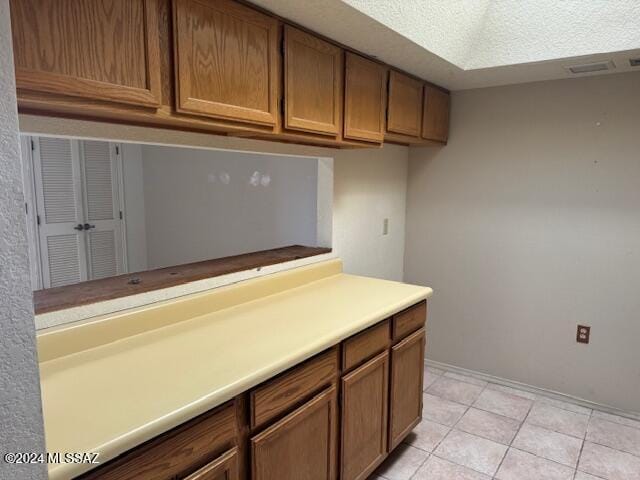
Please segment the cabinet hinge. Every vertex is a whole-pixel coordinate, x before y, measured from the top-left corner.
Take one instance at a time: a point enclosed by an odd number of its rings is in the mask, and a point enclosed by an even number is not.
[[[119,219],[122,220],[123,218],[123,212],[121,211],[119,211]]]
[[[35,151],[35,141],[34,143],[33,139],[30,140],[31,150],[34,151]]]
[[[29,214],[28,203],[25,203],[25,213],[28,215]]]
[[[120,150],[118,145],[116,145],[115,149],[116,155],[119,155],[120,154]]]
[[[39,215],[36,216],[37,224],[37,225],[41,225],[41,220]]]

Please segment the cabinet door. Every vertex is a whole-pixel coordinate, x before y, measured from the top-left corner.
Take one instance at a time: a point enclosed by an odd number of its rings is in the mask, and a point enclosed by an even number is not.
[[[157,107],[160,103],[160,88],[159,38],[156,0],[116,0],[97,2],[82,0],[11,0],[12,29],[17,88],[35,91],[77,96],[94,100],[102,100],[144,106]]]
[[[213,461],[187,477],[183,480],[239,480],[238,469],[238,453],[237,448],[233,448]]]
[[[279,68],[278,49],[278,20],[230,0],[174,0],[174,34],[176,65],[177,108],[180,112],[266,125],[275,125],[277,113]]]
[[[345,107],[344,134],[345,138],[368,141],[382,142],[384,138],[384,128],[386,101],[386,85],[387,69],[381,65],[347,51],[346,55],[345,78]]]
[[[336,432],[336,387],[331,387],[261,433],[251,439],[252,455],[252,480],[335,480]]]
[[[450,95],[443,91],[425,84],[424,91],[423,120],[422,133],[423,138],[437,141],[446,142],[448,138],[449,123]]]
[[[423,88],[422,83],[412,78],[392,70],[389,75],[388,111],[387,126],[388,131],[413,137],[419,137],[421,130],[422,102]]]
[[[289,26],[285,26],[285,128],[290,129],[335,136],[340,133],[341,121],[343,78],[342,80],[343,62],[342,50],[334,45]]]
[[[342,378],[342,411],[341,462],[341,480],[365,480],[384,459],[387,451],[387,443],[388,379],[389,354],[387,350]]]
[[[421,329],[403,340],[392,348],[391,364],[389,450],[394,449],[421,420],[422,412],[422,393],[425,345],[425,330]]]

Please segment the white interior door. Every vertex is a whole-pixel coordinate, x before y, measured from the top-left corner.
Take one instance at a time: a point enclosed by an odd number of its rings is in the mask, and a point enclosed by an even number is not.
[[[105,142],[95,141],[81,141],[80,146],[83,183],[83,199],[85,215],[85,229],[87,245],[88,271],[88,279],[94,279],[103,278],[126,273],[121,213],[119,194],[119,172],[116,145]]]
[[[38,234],[40,249],[42,279],[44,288],[57,287],[80,282],[87,279],[86,256],[86,249],[83,230],[84,214],[82,207],[81,181],[78,146],[76,142],[66,139],[41,137],[34,139],[33,155],[38,224]]]
[[[42,277],[42,288],[58,287],[88,280],[108,277],[126,272],[126,262],[121,195],[121,167],[116,145],[98,141],[80,141],[57,138],[33,137],[33,166],[38,232],[39,252]]]

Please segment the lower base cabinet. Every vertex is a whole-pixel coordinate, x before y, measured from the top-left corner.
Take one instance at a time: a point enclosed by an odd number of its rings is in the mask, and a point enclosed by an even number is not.
[[[282,419],[251,439],[252,480],[334,480],[336,475],[336,448],[337,416],[337,392],[335,387],[330,387]]]
[[[238,396],[232,400],[80,476],[76,480],[366,480],[421,420],[425,338],[426,302],[421,302],[355,335]]]
[[[341,480],[365,480],[385,458],[387,453],[388,405],[388,387],[389,353],[385,351],[360,367],[343,377],[342,382],[341,421]]]
[[[422,395],[425,343],[426,338],[424,329],[420,329],[391,348],[390,410],[389,450],[393,450],[420,421],[422,416]]]

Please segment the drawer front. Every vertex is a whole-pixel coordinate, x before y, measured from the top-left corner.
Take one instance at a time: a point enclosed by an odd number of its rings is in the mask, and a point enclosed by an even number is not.
[[[358,366],[388,348],[390,340],[390,320],[385,320],[360,333],[344,341],[342,353],[342,368],[344,373]]]
[[[398,341],[421,328],[425,325],[427,313],[427,309],[426,300],[420,303],[411,307],[404,311],[393,316],[393,340]]]
[[[323,353],[299,366],[295,367],[276,378],[254,389],[250,394],[251,427],[256,428],[261,426],[297,406],[319,391],[323,388],[336,381],[338,370],[338,356],[336,347],[327,352]]]
[[[84,480],[90,479],[111,480],[151,480],[177,478],[185,478],[214,459],[222,452],[237,444],[236,413],[235,404],[231,402],[220,407],[160,436],[148,443],[129,452],[100,468],[80,477]],[[209,479],[205,476],[196,478]]]

